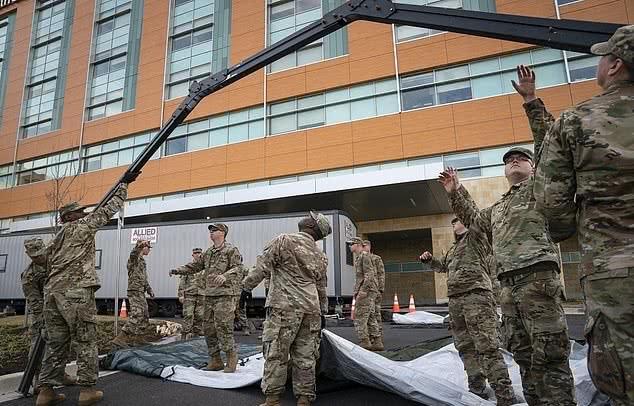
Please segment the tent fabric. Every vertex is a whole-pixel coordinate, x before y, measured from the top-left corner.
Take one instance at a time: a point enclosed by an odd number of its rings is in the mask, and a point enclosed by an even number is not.
[[[428,405],[488,406],[496,404],[482,399],[468,391],[467,380],[460,357],[449,337],[381,354],[368,351],[327,330],[323,330],[319,376],[336,381],[349,381],[394,393],[410,400]],[[246,387],[262,380],[264,360],[259,346],[240,344],[239,348],[240,364],[235,374],[225,374],[221,371],[207,371],[198,369],[205,366],[208,360],[206,344],[203,338],[160,345],[120,350],[108,355],[105,360],[106,367],[193,385],[225,389]],[[608,404],[599,396],[590,379],[586,363],[587,347],[572,342],[570,365],[574,375],[578,406],[599,406]],[[516,394],[521,395],[519,368],[510,354],[504,353]]]
[[[444,322],[446,317],[440,316],[433,313],[428,312],[424,311],[417,311],[412,313],[402,314],[394,313],[392,317],[394,323],[398,324],[409,325],[427,325],[438,324],[442,325]]]

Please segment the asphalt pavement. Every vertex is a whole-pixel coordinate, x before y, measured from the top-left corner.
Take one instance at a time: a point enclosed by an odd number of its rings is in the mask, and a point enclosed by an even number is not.
[[[120,372],[99,379],[97,386],[106,393],[99,405],[108,406],[139,405],[173,406],[200,405],[259,405],[264,399],[258,384],[235,390],[225,390],[206,388],[136,375],[124,372]],[[319,393],[314,405],[345,406],[385,405],[396,406],[417,404],[393,394],[355,384],[338,385],[320,382],[318,386]],[[422,342],[449,336],[447,328],[428,328],[396,326],[384,323],[384,330],[386,349],[391,350]],[[580,339],[582,335],[584,315],[567,315],[571,338]],[[354,330],[349,321],[345,321],[336,326],[328,327],[329,330],[351,341],[356,342]],[[75,404],[79,390],[76,386],[61,389],[68,399],[65,404]],[[248,337],[236,332],[237,342],[252,343],[258,342],[259,332]],[[10,406],[34,405],[34,398],[24,398],[2,404]],[[291,386],[287,384],[287,389],[281,405],[295,405]]]

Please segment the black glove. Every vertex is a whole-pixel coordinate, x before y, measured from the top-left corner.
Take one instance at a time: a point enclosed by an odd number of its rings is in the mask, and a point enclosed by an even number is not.
[[[242,290],[239,302],[239,307],[242,308],[246,305],[247,301],[251,299],[252,295],[252,293],[251,292],[246,290]]]
[[[321,330],[325,329],[326,327],[326,319],[325,315],[322,314],[320,317],[321,317]]]
[[[141,171],[138,171],[134,172],[126,172],[123,177],[122,180],[123,183],[129,184],[135,181],[137,178],[142,172]]]

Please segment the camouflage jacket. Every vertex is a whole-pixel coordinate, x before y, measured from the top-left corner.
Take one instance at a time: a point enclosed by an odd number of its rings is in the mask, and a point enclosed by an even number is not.
[[[325,255],[318,247],[315,241],[309,234],[302,232],[290,234],[281,234],[270,242],[265,248],[263,253],[257,259],[255,266],[243,281],[244,289],[251,290],[266,278],[270,278],[270,284],[265,306],[285,310],[310,314],[318,314],[328,312],[328,301],[326,293],[327,279],[327,260]]]
[[[476,231],[476,228],[472,228],[465,233],[459,236],[451,247],[440,260],[435,258],[431,259],[431,266],[434,271],[438,272],[447,273],[447,284],[449,297],[461,294],[477,289],[492,290],[492,285],[489,273],[489,256],[491,251],[491,247],[487,238],[483,233]]]
[[[186,295],[200,295],[204,294],[205,286],[205,282],[204,273],[196,273],[198,274],[186,275],[181,275],[180,277],[178,289],[178,298],[183,297]]]
[[[92,212],[80,219],[69,223],[65,223],[47,248],[49,253],[49,262],[50,272],[45,287],[45,291],[64,292],[71,288],[92,288],[99,289],[100,281],[95,268],[95,236],[99,228],[107,224],[111,217],[120,210],[127,195],[127,184],[121,184],[111,199],[102,207]]]
[[[129,257],[127,265],[128,277],[128,284],[127,291],[135,291],[151,293],[152,291],[149,283],[145,260],[142,253],[143,247],[135,247],[132,250]]]
[[[28,305],[30,307],[32,312],[41,314],[43,310],[43,292],[45,283],[47,276],[47,271],[46,267],[32,262],[21,275],[22,289]]]
[[[371,255],[365,252],[361,252],[355,259],[354,263],[355,269],[356,280],[353,292],[355,296],[361,291],[366,292],[379,292],[377,281],[377,272],[374,264]]]
[[[371,257],[376,271],[377,277],[377,284],[379,292],[384,292],[385,286],[385,269],[384,264],[381,257],[378,255],[371,253]]]
[[[634,265],[634,82],[619,82],[612,85],[604,92],[562,113],[556,121],[546,110],[540,99],[526,105],[526,110],[533,132],[544,133],[546,137],[536,171],[535,194],[538,207],[548,218],[551,229],[565,235],[571,235],[577,230],[581,249],[581,277],[590,276],[594,278],[612,277],[627,273]]]
[[[240,295],[239,280],[243,272],[242,257],[237,247],[236,247],[226,241],[222,246],[217,248],[213,246],[209,248],[196,260],[176,269],[175,274],[182,275],[191,275],[200,272],[204,272],[205,288],[203,292],[204,296],[231,296]],[[211,282],[215,275],[223,275],[226,279],[222,285],[216,286]]]

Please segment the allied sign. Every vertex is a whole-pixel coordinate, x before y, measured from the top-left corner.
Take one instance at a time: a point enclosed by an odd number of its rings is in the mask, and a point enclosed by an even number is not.
[[[3,8],[13,4],[17,2],[19,0],[0,0],[0,8]]]
[[[153,244],[157,243],[158,237],[158,227],[148,227],[144,228],[136,228],[132,229],[131,238],[131,243],[135,245],[138,240],[146,240]]]

